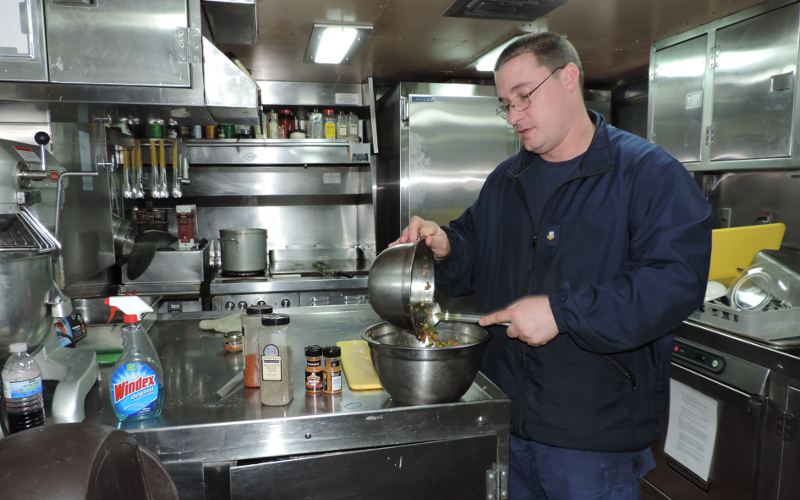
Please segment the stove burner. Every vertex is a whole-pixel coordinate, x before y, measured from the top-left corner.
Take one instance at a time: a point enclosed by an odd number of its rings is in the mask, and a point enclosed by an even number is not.
[[[223,270],[221,274],[225,277],[237,278],[246,277],[264,277],[265,273],[263,270],[259,271],[237,272],[238,271],[225,271]]]

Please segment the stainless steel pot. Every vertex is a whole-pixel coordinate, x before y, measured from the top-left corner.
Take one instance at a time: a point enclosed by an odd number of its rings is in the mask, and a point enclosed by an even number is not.
[[[387,323],[378,324],[367,328],[362,336],[370,346],[371,359],[383,387],[395,401],[407,404],[433,404],[457,401],[468,390],[478,371],[482,354],[489,337],[485,329],[477,325],[457,322],[441,322],[437,328],[441,340],[455,340],[460,344],[452,347],[426,347],[410,333]]]
[[[9,354],[9,344],[17,342],[27,342],[28,352],[32,354],[38,352],[51,330],[51,317],[47,303],[48,294],[53,283],[51,254],[34,251],[2,251],[0,255],[0,326],[0,364],[4,363]]]
[[[229,273],[253,273],[263,271],[267,266],[267,230],[260,228],[236,228],[232,229],[219,229],[222,260],[222,271]]]
[[[414,330],[412,308],[413,304],[432,303],[434,299],[434,259],[431,251],[423,241],[402,244],[387,248],[378,255],[370,269],[368,283],[369,296],[372,307],[381,318],[402,329]]]

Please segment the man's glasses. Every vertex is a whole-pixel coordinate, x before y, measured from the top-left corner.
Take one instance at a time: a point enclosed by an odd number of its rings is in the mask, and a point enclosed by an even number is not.
[[[546,81],[558,71],[564,68],[566,66],[561,66],[552,70],[552,72],[535,87],[531,91],[517,96],[512,99],[508,105],[501,104],[496,109],[496,114],[504,119],[508,118],[510,109],[519,112],[525,111],[527,109],[531,106],[530,96],[534,94]]]

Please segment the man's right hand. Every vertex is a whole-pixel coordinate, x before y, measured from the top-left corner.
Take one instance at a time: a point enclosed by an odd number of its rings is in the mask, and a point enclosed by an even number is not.
[[[408,225],[403,230],[400,237],[389,245],[390,247],[402,243],[415,242],[420,238],[425,238],[425,243],[431,250],[434,256],[438,260],[443,259],[449,255],[451,250],[449,240],[447,234],[443,231],[439,225],[432,221],[428,221],[424,220],[418,216],[412,216]]]

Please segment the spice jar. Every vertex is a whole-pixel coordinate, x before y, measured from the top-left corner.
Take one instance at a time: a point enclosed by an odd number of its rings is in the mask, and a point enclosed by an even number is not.
[[[261,325],[261,316],[272,313],[273,309],[270,305],[263,306],[252,306],[248,307],[243,311],[242,322],[244,338],[244,354],[245,358],[244,379],[244,387],[259,388],[261,379],[259,348],[258,344],[259,332]]]
[[[324,390],[325,394],[341,394],[342,389],[341,349],[337,346],[328,346],[323,349],[323,353],[325,357],[324,368]]]
[[[324,138],[327,140],[331,140],[336,139],[336,118],[334,109],[330,108],[326,108],[322,110],[323,116],[323,124]]]
[[[292,111],[289,109],[283,109],[279,111],[278,122],[278,138],[288,139],[294,123],[294,117]]]
[[[320,394],[323,390],[322,346],[316,345],[312,345],[305,348],[306,365],[305,370],[305,389],[307,394]]]
[[[323,139],[324,137],[323,119],[322,114],[316,108],[309,114],[308,119],[309,124],[308,127],[308,137],[314,139]]]
[[[234,353],[242,352],[243,348],[243,335],[239,332],[229,332],[224,334],[224,347],[227,352]]]
[[[293,399],[292,380],[292,359],[288,336],[288,326],[290,322],[289,316],[282,314],[267,314],[262,316],[261,321],[262,326],[259,330],[259,350],[261,354],[261,374],[260,393],[262,405],[279,406],[288,404]]]

